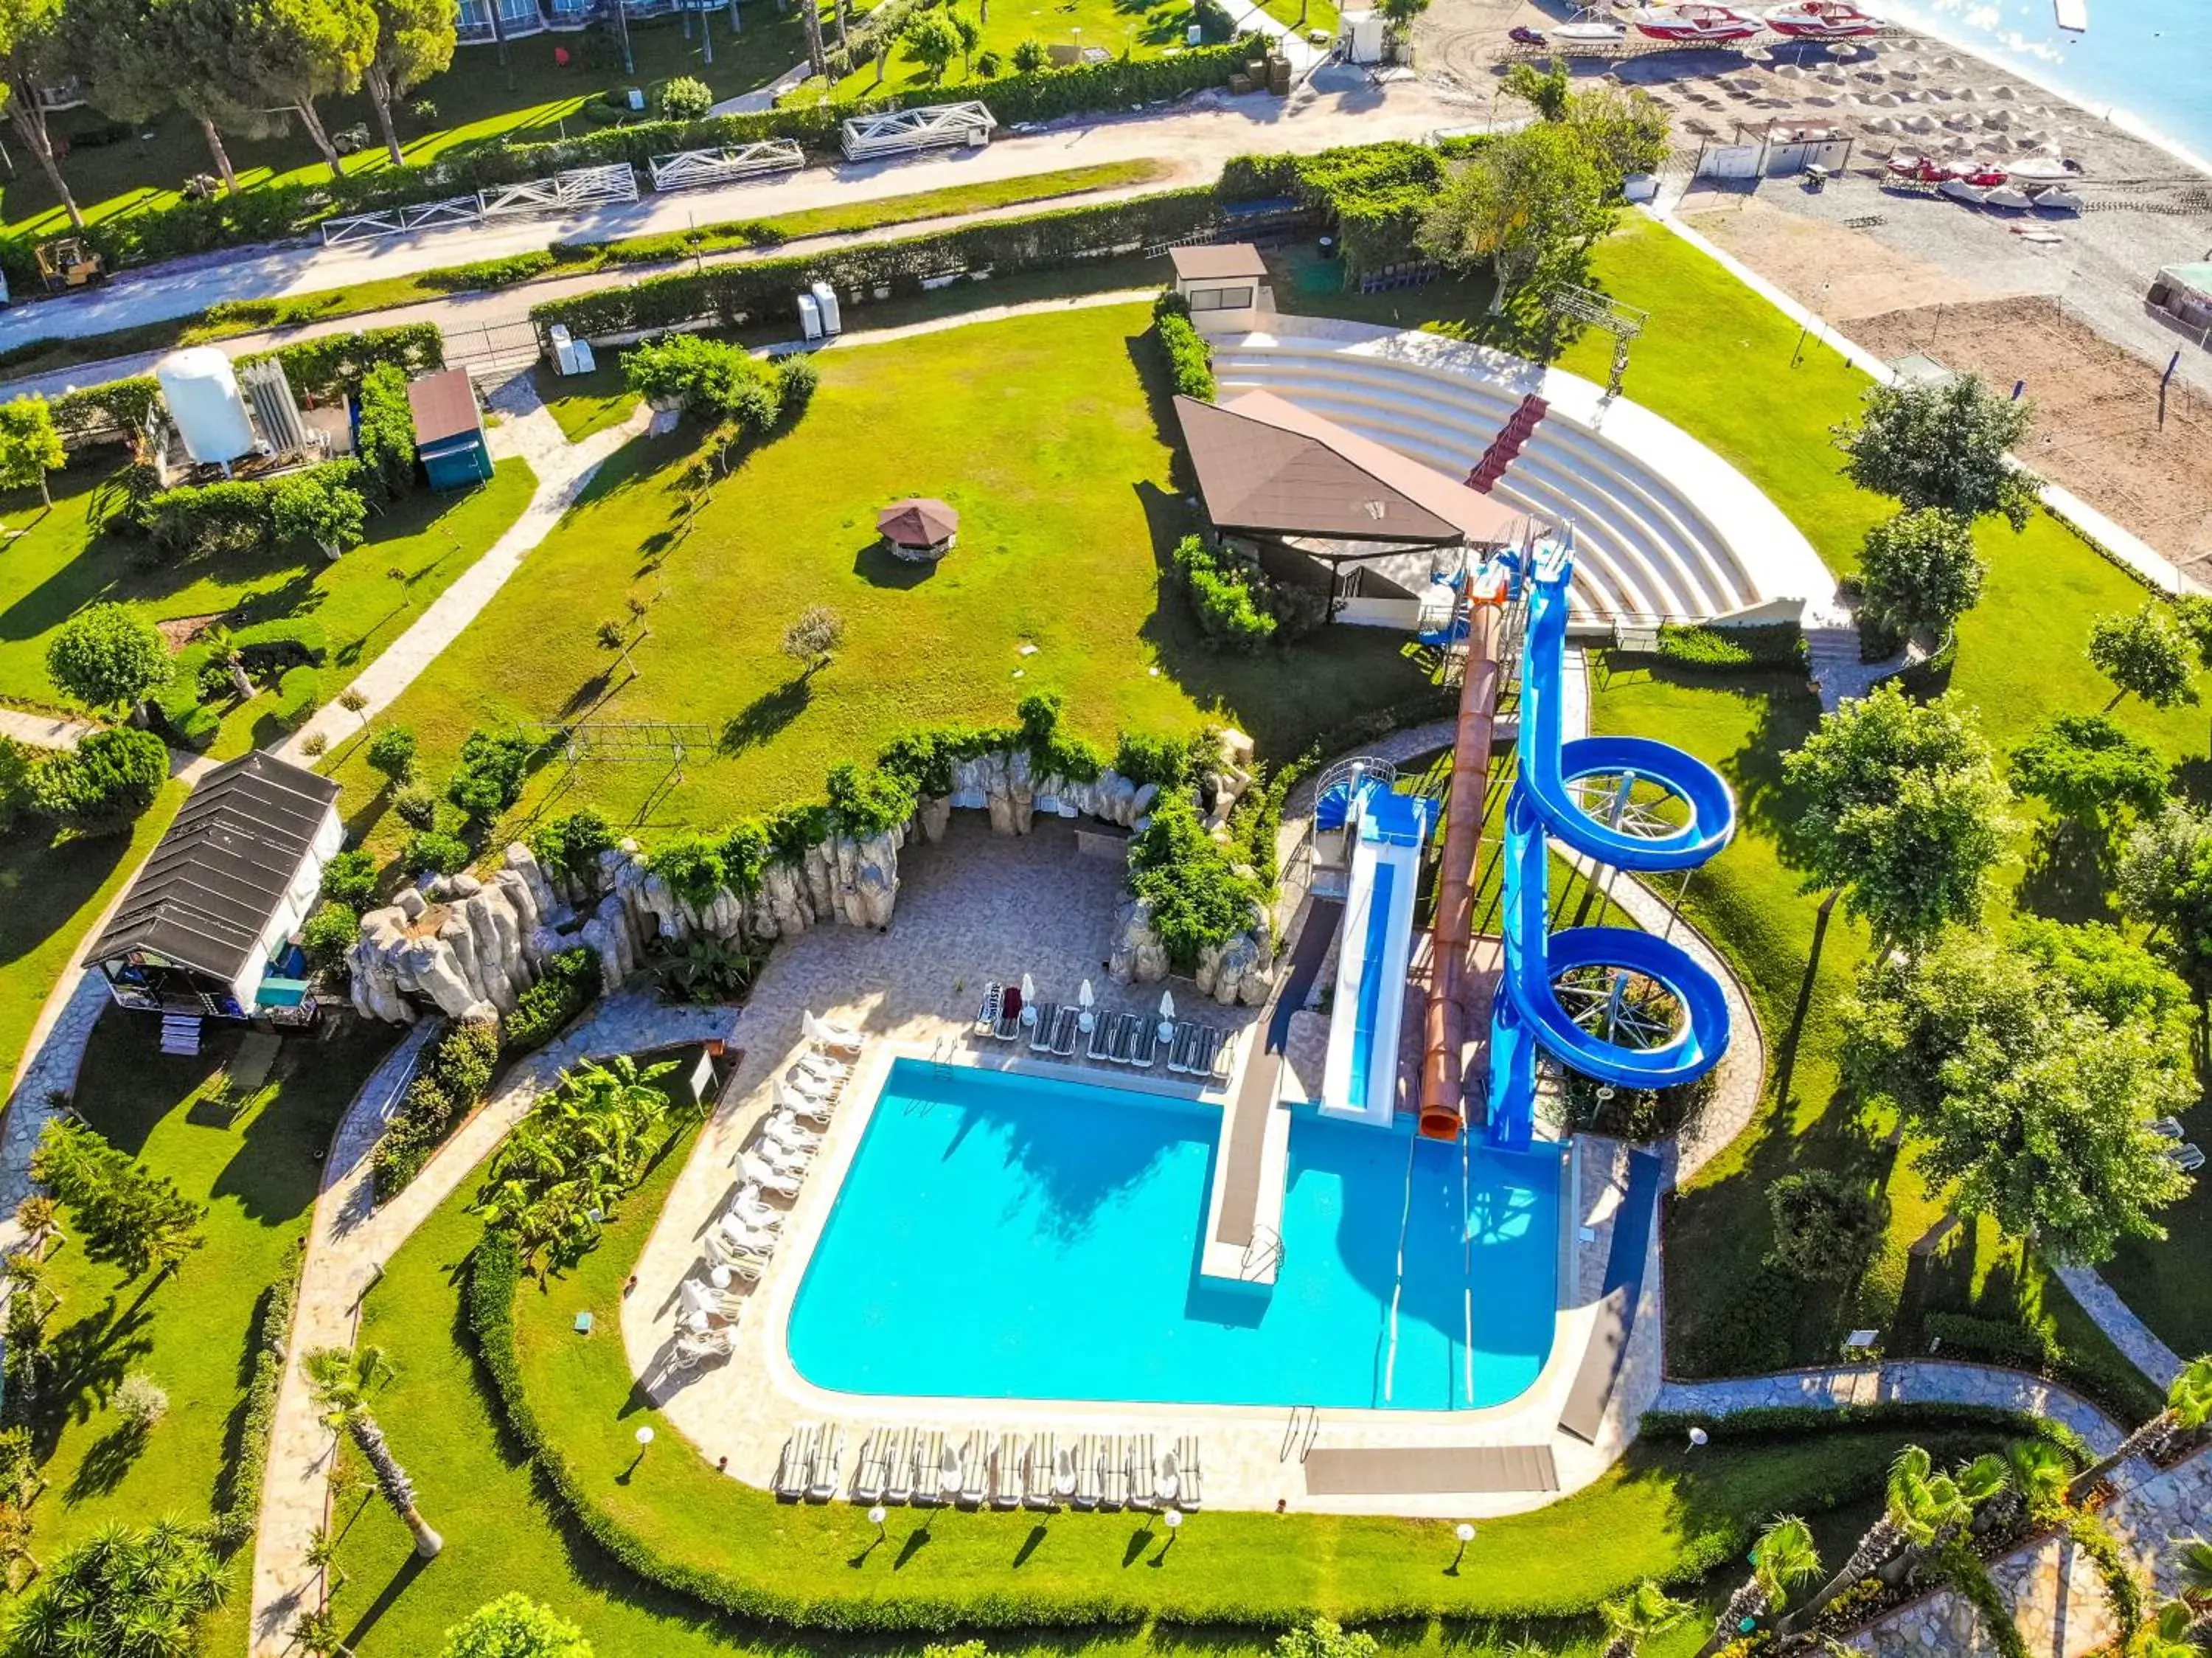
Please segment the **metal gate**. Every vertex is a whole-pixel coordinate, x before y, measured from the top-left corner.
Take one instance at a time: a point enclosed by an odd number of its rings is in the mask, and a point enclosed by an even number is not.
[[[483,214],[477,196],[465,196],[424,203],[403,205],[378,211],[338,216],[324,221],[320,228],[326,246],[450,226],[471,226],[480,222]]]
[[[664,192],[718,185],[775,172],[799,169],[805,162],[800,145],[785,138],[714,149],[691,150],[650,157],[649,165],[654,191]]]
[[[541,357],[541,344],[535,328],[526,319],[509,321],[469,325],[446,325],[442,329],[445,363],[448,368],[462,368],[477,378],[498,375],[527,367]]]
[[[614,163],[599,167],[566,171],[545,180],[529,180],[478,192],[481,216],[485,219],[545,212],[560,212],[601,204],[635,202],[638,198],[636,175],[628,163]]]

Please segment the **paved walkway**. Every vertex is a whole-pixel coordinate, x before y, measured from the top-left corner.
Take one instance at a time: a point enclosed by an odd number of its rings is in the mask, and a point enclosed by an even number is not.
[[[73,750],[82,738],[100,728],[89,722],[49,713],[0,706],[0,736],[33,747],[54,750]]]
[[[512,1067],[490,1100],[456,1131],[408,1187],[380,1209],[372,1208],[369,1155],[410,1080],[416,1058],[440,1027],[429,1021],[412,1029],[359,1092],[337,1131],[313,1221],[285,1373],[272,1429],[252,1582],[252,1653],[271,1658],[289,1649],[288,1630],[296,1612],[314,1601],[316,1574],[304,1558],[310,1535],[324,1521],[332,1437],[318,1419],[302,1368],[303,1356],[321,1347],[352,1345],[362,1301],[393,1253],[438,1206],[456,1192],[564,1069],[581,1060],[730,1035],[736,1015],[732,1009],[669,1005],[649,984],[608,997],[563,1038]]]
[[[305,765],[304,746],[312,735],[320,735],[327,745],[357,729],[392,702],[471,623],[574,504],[605,460],[647,428],[651,412],[641,403],[627,421],[571,445],[537,393],[533,377],[526,371],[506,382],[492,397],[492,406],[506,418],[489,434],[495,456],[520,455],[528,461],[540,481],[527,507],[506,533],[358,675],[349,687],[366,699],[364,707],[349,712],[333,698],[274,752],[282,758]]]
[[[2118,1448],[2124,1433],[2101,1409],[2056,1383],[2001,1367],[1937,1359],[1899,1359],[1872,1365],[1830,1367],[1737,1379],[1703,1381],[1667,1381],[1657,1392],[1653,1409],[1723,1416],[1750,1409],[1808,1405],[1827,1408],[1886,1403],[1937,1403],[1985,1405],[2060,1422],[2077,1431],[2098,1455]]]
[[[556,219],[518,220],[327,247],[308,242],[226,251],[126,273],[102,290],[0,312],[0,350],[40,338],[79,338],[193,314],[215,302],[321,291],[558,245],[684,230],[697,224],[774,215],[1118,161],[1165,159],[1175,171],[1147,189],[1212,181],[1231,156],[1249,153],[1307,152],[1385,138],[1415,138],[1437,127],[1465,123],[1474,105],[1463,95],[1409,82],[1374,88],[1360,72],[1317,74],[1310,90],[1291,100],[1206,92],[1163,108],[1121,115],[1070,118],[1036,133],[1001,137],[985,148],[903,160],[836,164],[760,182],[659,195]],[[477,306],[452,301],[451,314],[465,326],[501,318],[561,291],[553,284],[535,284]],[[632,283],[641,273],[625,269],[576,280],[581,289]],[[107,375],[82,366],[46,378],[82,385]],[[362,326],[360,317],[337,326]]]
[[[2183,1369],[2184,1361],[2126,1305],[2120,1296],[2094,1269],[2076,1265],[2055,1267],[2057,1276],[2089,1317],[2133,1365],[2164,1390]]]

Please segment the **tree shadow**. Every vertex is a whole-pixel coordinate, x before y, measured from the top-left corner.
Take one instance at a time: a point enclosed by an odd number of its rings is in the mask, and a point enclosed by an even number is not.
[[[356,1648],[390,1608],[411,1586],[428,1564],[421,1556],[410,1553],[345,1637],[345,1645]]]
[[[733,757],[772,740],[807,710],[812,699],[811,677],[802,674],[758,697],[724,725],[718,739],[717,752],[725,758]]]
[[[2032,835],[2017,899],[2021,906],[2037,914],[2064,922],[2112,921],[2116,914],[2108,894],[2110,840],[2097,827],[2070,818],[2038,822]]]
[[[89,1447],[64,1493],[64,1501],[70,1505],[112,1493],[146,1448],[149,1435],[147,1428],[134,1423],[125,1423],[108,1431]]]

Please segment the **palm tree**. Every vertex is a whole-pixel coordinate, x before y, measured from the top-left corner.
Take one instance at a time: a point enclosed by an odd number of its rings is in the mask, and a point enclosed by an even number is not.
[[[2160,1450],[2172,1436],[2201,1428],[2212,1420],[2212,1354],[2191,1360],[2169,1385],[2166,1408],[2130,1433],[2115,1451],[2077,1477],[2068,1491],[2068,1502],[2078,1504],[2116,1467],[2132,1457]]]
[[[2200,1536],[2176,1539],[2184,1594],[2193,1600],[2212,1600],[2212,1544]]]
[[[1693,1606],[1669,1596],[1654,1582],[1647,1578],[1626,1594],[1601,1603],[1598,1611],[1610,1638],[1600,1658],[1632,1658],[1643,1640],[1676,1627],[1693,1614]]]
[[[2127,1658],[2203,1658],[2203,1649],[2194,1638],[2197,1618],[2197,1610],[2186,1600],[2176,1599],[2164,1602],[2142,1622],[2126,1648]]]
[[[1753,1575],[1729,1599],[1718,1620],[1713,1635],[1699,1650],[1698,1658],[1705,1658],[1732,1642],[1750,1634],[1783,1606],[1790,1591],[1817,1578],[1820,1567],[1810,1527],[1797,1516],[1778,1516],[1761,1532],[1750,1555]]]
[[[2025,1439],[2009,1443],[2004,1454],[2004,1489],[2000,1500],[1990,1502],[1977,1521],[1977,1530],[1984,1516],[1993,1524],[2009,1525],[2021,1519],[2034,1523],[2063,1509],[2071,1467],[2064,1454],[2047,1440]]]
[[[1923,1448],[1909,1445],[1899,1454],[1889,1473],[1885,1509],[1863,1534],[1842,1567],[1810,1600],[1789,1613],[1778,1625],[1783,1634],[1802,1629],[1825,1606],[1897,1554],[1909,1540],[1905,1521],[1907,1512],[1917,1506],[1910,1493],[1927,1478],[1930,1460]]]
[[[442,1550],[443,1539],[417,1512],[414,1484],[392,1453],[368,1407],[368,1399],[393,1377],[394,1371],[382,1349],[371,1345],[355,1350],[327,1346],[307,1354],[304,1365],[316,1403],[331,1431],[347,1433],[368,1464],[387,1503],[413,1533],[417,1555],[428,1560]]]

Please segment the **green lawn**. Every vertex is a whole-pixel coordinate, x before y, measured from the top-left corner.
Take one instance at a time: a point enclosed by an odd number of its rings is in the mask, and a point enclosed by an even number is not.
[[[1815,979],[1808,982],[1817,900],[1799,893],[1788,850],[1795,808],[1779,787],[1779,758],[1809,730],[1818,710],[1800,682],[1783,677],[1706,681],[1637,669],[1610,674],[1595,699],[1601,728],[1661,734],[1722,766],[1738,788],[1743,821],[1736,844],[1692,882],[1688,908],[1735,958],[1755,991],[1775,1057],[1766,1114],[1676,1201],[1669,1235],[1669,1325],[1674,1362],[1693,1374],[1829,1357],[1844,1329],[1863,1323],[1915,1341],[1921,1312],[1954,1307],[2047,1320],[2124,1405],[2149,1399],[2056,1281],[1982,1228],[1925,1263],[1909,1259],[1906,1247],[1941,1218],[1941,1205],[1885,1141],[1891,1124],[1866,1122],[1837,1088],[1835,1008],[1866,948],[1863,931],[1838,916],[1826,930]],[[1835,570],[1853,569],[1857,541],[1887,506],[1843,480],[1826,430],[1852,414],[1863,381],[1832,353],[1814,346],[1790,369],[1798,330],[1692,249],[1641,222],[1601,249],[1597,268],[1610,292],[1652,311],[1653,322],[1635,344],[1627,391],[1722,451],[1789,512]],[[1991,571],[1981,607],[1965,621],[1949,688],[1977,707],[1990,740],[2007,751],[2050,712],[2101,708],[2110,692],[2082,654],[2091,618],[2140,604],[2142,588],[2057,524],[2039,515],[2024,534],[1984,527],[1978,539]],[[1769,1244],[1766,1185],[1802,1161],[1881,1174],[1893,1210],[1888,1244],[1852,1294],[1793,1294],[1785,1309],[1752,1271]],[[2030,822],[1990,917],[1998,923],[2014,903],[2074,920],[2103,912],[2101,894],[2063,858],[2025,878],[2041,838]],[[2203,716],[2185,709],[2166,715],[2131,702],[2114,717],[2175,760],[2203,744]],[[2183,1222],[2150,1259],[2177,1277],[2203,1282],[2206,1234]],[[1601,375],[1606,346],[1586,339],[1567,353],[1567,366]],[[2150,1317],[2202,1293],[2179,1286],[2142,1309]]]
[[[490,484],[460,496],[410,495],[369,521],[369,539],[333,563],[313,549],[270,548],[234,558],[200,558],[155,568],[140,562],[143,546],[111,536],[89,536],[87,515],[108,472],[93,465],[73,467],[58,478],[54,511],[40,514],[34,499],[15,498],[10,517],[28,528],[0,553],[0,698],[66,707],[70,699],[46,676],[45,657],[54,631],[83,606],[103,600],[130,603],[155,621],[223,616],[235,622],[312,616],[329,640],[331,688],[371,661],[519,517],[535,485],[525,462],[501,462]]]
[[[1426,681],[1392,635],[1338,628],[1297,651],[1229,659],[1203,651],[1165,571],[1166,551],[1192,521],[1176,483],[1145,308],[1128,305],[960,327],[891,344],[823,353],[821,389],[800,424],[750,454],[684,531],[678,482],[690,438],[633,442],[608,464],[586,500],[532,558],[531,579],[504,591],[390,711],[421,734],[425,774],[441,776],[471,726],[569,717],[699,722],[722,752],[690,748],[680,783],[653,765],[584,765],[565,783],[562,808],[594,802],[620,820],[701,826],[817,795],[825,772],[841,760],[869,759],[889,736],[933,722],[1003,722],[1029,691],[1061,692],[1076,729],[1109,743],[1118,728],[1189,728],[1207,716],[1243,722],[1271,754],[1293,756],[1319,731],[1360,710],[1419,693]],[[933,573],[896,564],[876,546],[876,510],[908,492],[942,495],[964,514],[959,545]],[[778,645],[799,611],[818,602],[843,615],[848,637],[832,666],[806,680]],[[632,680],[594,638],[633,595],[649,607]],[[352,810],[375,794],[371,775],[350,762],[338,767]],[[544,799],[562,767],[543,774],[527,803]]]
[[[618,352],[611,347],[598,352],[598,366],[587,375],[563,376],[542,362],[531,371],[545,405],[571,444],[625,420],[638,399],[626,384]]]
[[[1130,1515],[1041,1518],[1034,1514],[942,1513],[917,1542],[918,1513],[894,1510],[889,1546],[866,1550],[872,1528],[849,1504],[791,1508],[714,1472],[636,1395],[617,1335],[621,1287],[689,1143],[662,1161],[574,1275],[522,1290],[517,1333],[535,1410],[556,1428],[566,1454],[623,1523],[669,1558],[793,1592],[866,1600],[1001,1589],[1137,1598],[1158,1616],[1203,1622],[1237,1610],[1449,1604],[1475,1618],[1534,1598],[1592,1595],[1692,1557],[1731,1555],[1746,1530],[1784,1507],[1815,1515],[1869,1489],[1900,1442],[1893,1430],[1705,1448],[1692,1458],[1668,1445],[1640,1447],[1593,1488],[1532,1515],[1485,1523],[1459,1574],[1444,1575],[1453,1547],[1444,1523],[1211,1511],[1191,1518],[1167,1562],[1139,1576],[1130,1567],[1157,1556],[1162,1538]],[[374,1499],[345,1511],[340,1624],[363,1658],[430,1651],[441,1631],[497,1588],[519,1588],[579,1620],[600,1651],[688,1657],[763,1644],[766,1631],[722,1623],[630,1577],[564,1527],[499,1431],[459,1318],[459,1266],[481,1230],[465,1186],[398,1253],[364,1308],[362,1338],[386,1348],[399,1374],[378,1410],[396,1452],[417,1480],[422,1511],[447,1536],[447,1551],[429,1570],[410,1570],[407,1534]],[[1408,1649],[1491,1654],[1526,1629],[1449,1624],[1442,1637],[1420,1618],[1397,1630]],[[1171,1637],[1073,1642],[1098,1654],[1152,1649]],[[1571,1626],[1537,1625],[1553,1651],[1590,1649]],[[1929,1437],[1940,1455],[1965,1455],[1975,1436]],[[637,1427],[658,1427],[658,1442],[635,1467]],[[1224,1650],[1243,1654],[1265,1640],[1223,1631]],[[595,1312],[594,1334],[574,1334],[576,1311]],[[1022,1638],[998,1637],[993,1651],[1025,1650]],[[1695,1639],[1652,1653],[1688,1654]],[[1840,1554],[1840,1526],[1823,1540]]]
[[[206,1098],[240,1040],[236,1031],[224,1031],[196,1058],[161,1057],[153,1016],[111,1012],[95,1031],[75,1096],[76,1109],[110,1141],[174,1179],[185,1196],[207,1205],[204,1246],[165,1282],[125,1281],[115,1268],[90,1260],[72,1238],[52,1258],[62,1304],[49,1324],[50,1339],[64,1361],[53,1405],[32,1421],[48,1486],[33,1509],[34,1551],[48,1564],[106,1522],[172,1515],[202,1521],[212,1513],[223,1470],[240,1454],[239,1409],[261,1294],[283,1276],[290,1244],[304,1234],[330,1135],[348,1100],[398,1034],[391,1027],[355,1027],[333,1041],[305,1035],[287,1038],[268,1081],[234,1117]],[[169,1411],[140,1441],[106,1405],[124,1375],[145,1372],[169,1394]],[[240,1592],[222,1621],[234,1653],[244,1637],[246,1597]]]

